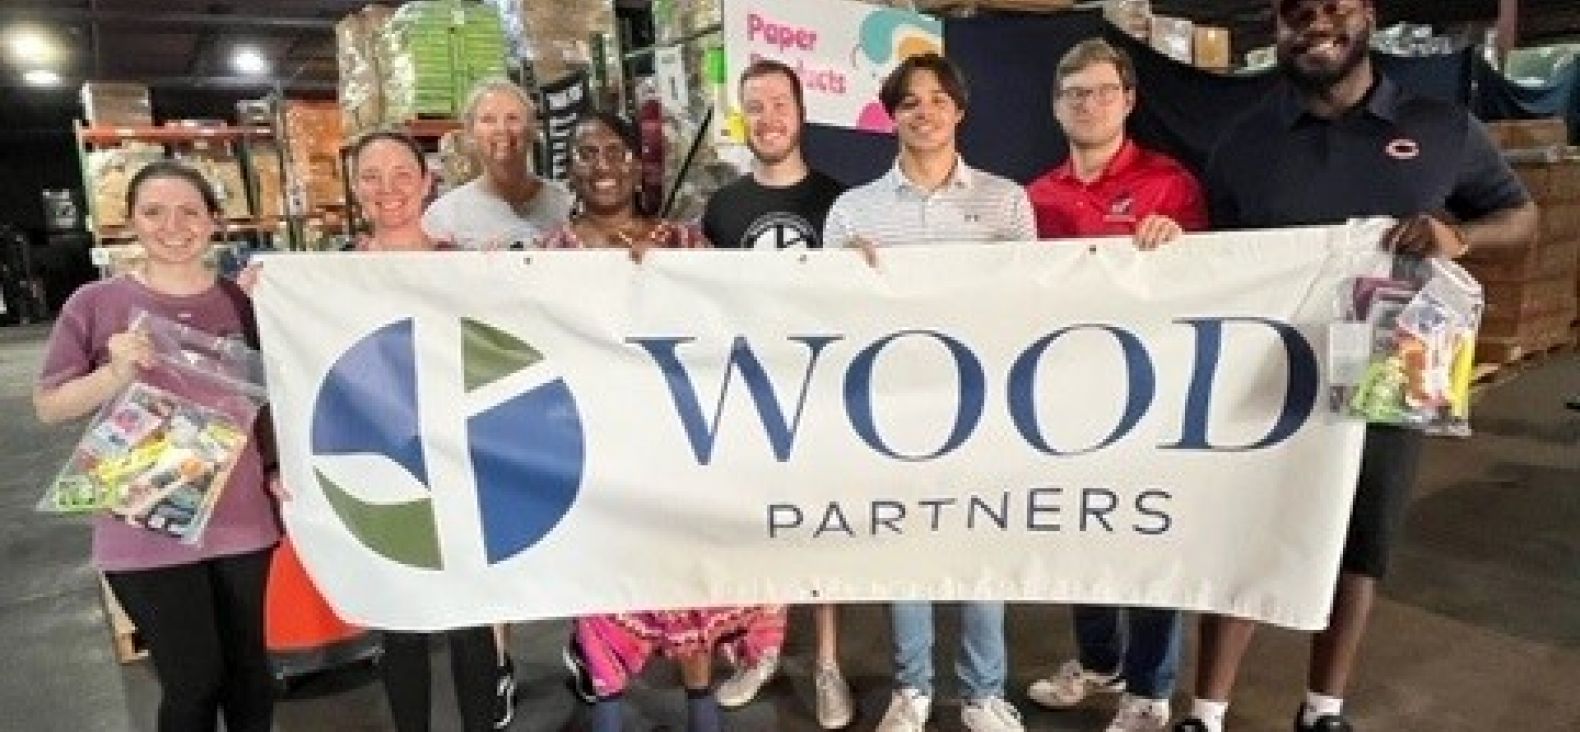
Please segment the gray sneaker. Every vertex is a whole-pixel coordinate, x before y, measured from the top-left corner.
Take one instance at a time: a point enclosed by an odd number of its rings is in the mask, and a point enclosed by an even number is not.
[[[753,665],[737,668],[733,676],[719,685],[715,693],[718,704],[726,709],[742,707],[751,702],[762,688],[774,675],[778,666],[778,656],[774,654],[766,654]]]
[[[854,715],[853,702],[850,687],[842,675],[837,665],[819,663],[814,673],[816,692],[816,714],[821,728],[829,730],[840,729],[849,725]]]

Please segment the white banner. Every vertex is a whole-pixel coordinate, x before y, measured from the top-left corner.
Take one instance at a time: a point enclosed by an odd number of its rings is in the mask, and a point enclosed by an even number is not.
[[[886,75],[904,58],[921,53],[943,53],[943,26],[940,20],[914,12],[849,0],[724,0],[722,23],[731,115],[739,114],[738,75],[759,57],[780,60],[795,69],[803,85],[808,122],[885,133],[893,131],[893,122],[879,102],[878,92]]]
[[[377,627],[423,629],[612,611],[773,602],[995,599],[1163,606],[1234,614],[1306,630],[1325,626],[1364,430],[1327,412],[1320,363],[1342,280],[1387,268],[1375,238],[1337,227],[1199,236],[1149,254],[1117,241],[885,249],[875,270],[851,252],[656,251],[640,266],[618,251],[286,255],[267,258],[257,299],[285,480],[293,494],[284,516],[307,568],[334,605],[353,621]]]

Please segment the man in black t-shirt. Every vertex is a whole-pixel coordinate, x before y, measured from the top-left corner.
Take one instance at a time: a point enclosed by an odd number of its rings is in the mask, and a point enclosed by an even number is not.
[[[802,88],[793,70],[780,62],[763,59],[750,64],[742,73],[739,90],[747,128],[747,143],[755,158],[751,173],[720,189],[708,200],[702,222],[706,237],[717,248],[776,250],[790,248],[818,248],[829,208],[845,188],[833,179],[808,167],[801,151],[801,133],[806,119]],[[817,633],[817,657],[814,671],[816,716],[823,729],[839,729],[848,725],[855,714],[850,689],[837,664],[835,607],[821,604],[814,609]],[[720,705],[729,708],[746,705],[777,670],[780,647],[766,648],[749,647],[733,676],[719,686],[716,694]],[[761,638],[783,637],[783,615],[779,615],[778,628],[766,627],[749,635]]]
[[[778,62],[763,59],[749,66],[741,76],[740,93],[747,129],[747,143],[755,158],[752,172],[718,190],[709,200],[702,220],[705,235],[715,247],[751,249],[820,248],[824,220],[835,198],[844,191],[844,186],[828,176],[807,167],[800,145],[805,112],[800,84],[792,69]]]

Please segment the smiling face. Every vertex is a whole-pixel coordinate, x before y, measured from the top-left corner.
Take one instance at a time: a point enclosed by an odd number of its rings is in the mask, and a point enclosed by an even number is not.
[[[486,92],[478,99],[469,119],[468,131],[476,142],[479,155],[486,167],[492,170],[508,170],[525,167],[531,144],[536,135],[536,113],[516,94],[502,90]]]
[[[799,150],[802,127],[802,112],[796,98],[792,80],[779,73],[769,73],[746,79],[741,85],[742,104],[747,128],[747,145],[752,152],[761,162],[775,164],[783,161]]]
[[[938,77],[931,69],[919,68],[911,71],[905,81],[904,92],[895,108],[896,133],[902,148],[913,153],[927,153],[953,148],[957,129],[964,117],[964,111],[943,87]]]
[[[399,142],[387,139],[377,139],[363,146],[353,164],[356,174],[353,190],[359,205],[372,225],[374,232],[408,227],[420,220],[425,199],[431,186],[431,180],[410,148]]]
[[[210,211],[200,190],[190,181],[175,176],[153,176],[142,181],[133,193],[131,223],[132,229],[151,263],[170,266],[200,265],[217,226],[214,214]]]
[[[1091,64],[1064,77],[1059,83],[1054,104],[1054,114],[1069,141],[1078,148],[1102,148],[1121,138],[1124,132],[1124,124],[1135,103],[1135,91],[1127,86],[1115,64],[1105,61]]]
[[[1282,0],[1276,4],[1276,47],[1280,70],[1298,87],[1312,91],[1325,91],[1348,76],[1366,59],[1375,22],[1375,12],[1370,3],[1363,0]]]
[[[593,119],[577,124],[572,141],[572,164],[570,170],[570,185],[589,212],[597,214],[619,214],[634,206],[634,197],[637,181],[637,164],[635,152],[622,137],[600,120]]]

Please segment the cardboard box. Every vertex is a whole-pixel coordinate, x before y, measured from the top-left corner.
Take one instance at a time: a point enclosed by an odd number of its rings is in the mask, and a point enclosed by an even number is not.
[[[1206,26],[1196,26],[1194,30],[1193,51],[1195,65],[1201,68],[1220,71],[1228,70],[1232,65],[1232,53],[1230,33],[1229,29]]]
[[[1191,64],[1193,60],[1194,26],[1191,20],[1166,16],[1153,15],[1150,20],[1150,29],[1149,36],[1152,47],[1168,57],[1185,64]]]
[[[1576,277],[1572,271],[1559,276],[1513,283],[1501,283],[1484,287],[1485,301],[1484,318],[1501,319],[1524,318],[1552,312],[1574,302],[1576,298]]]
[[[86,120],[90,126],[153,126],[153,117],[149,87],[139,84],[103,82],[85,82],[81,88],[80,96]]]
[[[1567,128],[1564,120],[1557,118],[1546,119],[1490,122],[1487,127],[1498,147],[1505,150],[1535,148],[1567,145],[1569,140]]]
[[[127,223],[128,217],[126,198],[131,178],[147,163],[164,158],[164,151],[161,146],[138,143],[131,143],[119,148],[88,152],[86,160],[86,186],[92,203],[93,228],[102,235],[107,228],[120,227]]]
[[[1479,331],[1480,341],[1528,345],[1535,351],[1563,342],[1563,331],[1568,331],[1577,311],[1577,304],[1574,299],[1547,312],[1521,318],[1484,318]]]
[[[1495,252],[1488,250],[1475,252],[1459,261],[1476,280],[1489,286],[1565,276],[1580,270],[1580,240],[1571,240],[1553,243],[1539,243],[1515,252]]]

